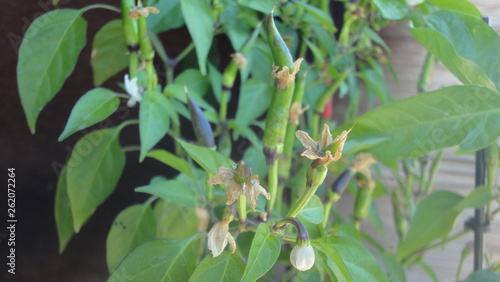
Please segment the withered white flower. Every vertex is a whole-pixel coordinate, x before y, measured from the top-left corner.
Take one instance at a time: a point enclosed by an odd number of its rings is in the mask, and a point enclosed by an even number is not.
[[[334,139],[333,139],[327,124],[324,124],[324,127],[321,136],[320,140],[317,142],[312,139],[307,132],[299,130],[296,131],[296,136],[300,141],[306,150],[300,155],[315,161],[315,167],[322,165],[326,167],[330,162],[337,161],[342,155],[342,150],[347,138],[348,133],[352,130],[352,128],[348,130],[344,131]],[[328,147],[334,143],[339,143],[333,156],[331,150],[322,151]]]
[[[243,68],[246,67],[247,63],[247,59],[246,56],[239,52],[237,52],[235,53],[230,55],[233,60],[235,63],[239,68]]]
[[[128,15],[129,18],[137,19],[141,16],[145,18],[147,18],[148,17],[150,13],[157,14],[160,12],[157,8],[153,7],[139,7],[141,8],[137,8],[130,11]]]
[[[128,101],[127,104],[128,107],[133,107],[136,103],[141,101],[142,98],[137,83],[137,77],[130,79],[128,74],[125,74],[124,81],[125,88],[127,92],[131,97]]]
[[[236,249],[236,244],[234,239],[228,230],[229,230],[228,224],[230,220],[224,219],[222,221],[214,224],[207,236],[208,243],[207,244],[208,249],[212,251],[213,258],[220,255],[229,242],[232,248],[232,253],[234,253]]]
[[[269,193],[261,186],[257,176],[255,175],[250,178],[247,182],[238,183],[235,178],[236,171],[234,170],[223,167],[220,167],[217,173],[211,178],[206,181],[210,184],[225,184],[227,187],[226,196],[227,198],[226,205],[230,205],[236,201],[240,195],[245,195],[249,205],[254,211],[258,203],[258,195],[262,194],[262,195],[268,199],[270,199]]]
[[[307,105],[303,107],[297,102],[293,102],[290,109],[289,120],[290,123],[297,125],[299,124],[299,118],[309,107],[309,105]]]
[[[272,71],[272,75],[277,78],[277,83],[278,89],[283,90],[285,89],[293,83],[295,79],[295,75],[299,72],[300,68],[300,65],[303,59],[304,58],[298,58],[294,63],[294,69],[292,73],[289,72],[289,68],[287,66],[283,66],[281,70],[280,71],[278,66],[274,66]]]
[[[299,244],[295,245],[290,254],[290,261],[293,266],[298,270],[301,271],[305,271],[311,269],[314,264],[315,260],[315,256],[314,251],[311,245],[310,244],[305,246],[299,246]]]

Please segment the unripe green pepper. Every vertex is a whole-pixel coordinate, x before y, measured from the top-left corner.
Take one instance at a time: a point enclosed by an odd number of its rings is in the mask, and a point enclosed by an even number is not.
[[[129,13],[132,8],[135,7],[135,0],[121,0],[121,13],[122,25],[125,37],[125,41],[128,49],[131,53],[133,52],[137,52],[139,47],[138,27],[137,20],[129,17]]]

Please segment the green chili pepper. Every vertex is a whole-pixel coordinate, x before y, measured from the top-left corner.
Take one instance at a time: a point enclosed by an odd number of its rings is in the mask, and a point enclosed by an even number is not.
[[[203,112],[196,102],[192,99],[190,95],[186,92],[188,103],[188,105],[192,119],[193,127],[198,143],[203,146],[210,148],[215,148],[215,143],[211,126]]]
[[[277,162],[278,156],[282,153],[291,102],[293,96],[295,75],[299,71],[300,59],[295,63],[292,61],[292,57],[287,47],[277,29],[276,30],[272,11],[267,18],[266,26],[268,42],[273,56],[274,62],[276,66],[273,71],[273,75],[277,78],[277,83],[266,118],[266,122],[263,139],[263,150],[268,168],[268,187],[272,198],[268,202],[268,212],[272,211],[276,197],[278,181],[278,167]]]
[[[154,51],[151,42],[147,33],[147,23],[144,17],[140,16],[137,21],[138,22],[139,38],[139,45],[141,53],[141,57],[146,61],[146,66],[147,90],[154,90],[157,84],[157,77],[156,72],[153,65]]]
[[[121,0],[121,11],[122,25],[128,50],[131,52],[137,52],[139,47],[138,45],[139,41],[138,34],[138,27],[137,20],[133,19],[129,17],[129,13],[132,8],[135,7],[135,0]]]

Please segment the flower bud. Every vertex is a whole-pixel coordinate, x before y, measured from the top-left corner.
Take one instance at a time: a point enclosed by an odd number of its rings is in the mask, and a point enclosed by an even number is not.
[[[290,261],[293,266],[298,270],[301,271],[305,271],[311,269],[314,264],[315,260],[315,256],[314,251],[311,245],[309,244],[305,245],[297,244],[292,250],[290,256]]]

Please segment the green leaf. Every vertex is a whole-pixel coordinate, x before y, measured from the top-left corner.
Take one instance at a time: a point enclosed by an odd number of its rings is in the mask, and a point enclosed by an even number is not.
[[[115,219],[107,237],[106,244],[106,259],[109,272],[111,273],[125,256],[140,244],[148,240],[154,239],[156,234],[156,221],[155,216],[150,206],[150,203],[145,203],[131,206],[120,212]]]
[[[17,68],[17,77],[18,87],[22,104],[31,132],[35,133],[36,120],[42,110],[61,88],[68,76],[72,73],[80,53],[86,42],[86,31],[87,23],[82,17],[82,10],[59,9],[47,13],[37,18],[29,27],[20,46]]]
[[[154,206],[154,211],[157,223],[157,238],[169,238],[180,239],[185,238],[194,234],[198,231],[198,227],[199,221],[196,215],[195,208],[183,206],[160,199]],[[177,227],[182,226],[182,229]]]
[[[258,227],[251,246],[247,264],[243,276],[240,281],[255,281],[267,273],[274,265],[279,255],[281,248],[280,241],[270,231],[268,226],[262,223]]]
[[[440,238],[447,236],[452,229],[456,220],[462,211],[466,208],[471,208],[481,206],[485,204],[493,197],[486,187],[483,186],[474,190],[465,198],[460,195],[450,191],[436,191],[432,193],[419,203],[417,207],[414,215],[411,220],[410,227],[406,238],[399,243],[397,257],[399,261],[429,244],[434,240]]]
[[[67,188],[73,217],[74,229],[78,233],[83,224],[92,214],[95,210],[113,191],[117,184],[125,164],[125,155],[119,144],[118,136],[122,126],[100,130],[86,135],[78,141],[74,148],[70,158],[67,164]]]
[[[197,266],[189,281],[228,281],[226,282],[239,281],[244,273],[245,265],[241,258],[234,254],[231,254],[227,252],[224,252],[214,259],[211,254],[207,255],[203,261]]]
[[[196,256],[199,250],[199,241],[200,233],[193,236],[182,240],[176,239],[161,239],[149,241],[139,246],[124,259],[108,280],[110,282],[141,281],[187,281],[189,277],[196,265]]]
[[[215,174],[221,166],[228,168],[234,163],[233,161],[221,154],[211,149],[187,143],[187,142],[177,139],[176,139],[191,157],[197,163],[207,172]]]
[[[67,244],[73,235],[74,234],[72,214],[71,213],[71,205],[68,194],[67,189],[67,184],[66,167],[64,167],[59,176],[56,193],[55,203],[54,207],[55,211],[54,211],[59,242],[59,253],[63,252]]]
[[[331,277],[332,280],[339,279],[340,281],[344,280],[351,281],[387,281],[385,274],[377,261],[373,256],[371,252],[358,241],[354,239],[345,237],[324,237],[311,241],[312,246],[324,253],[331,259],[338,269],[334,270],[335,275],[339,277]]]
[[[158,3],[154,6],[160,10],[160,13],[156,15],[151,13],[146,19],[148,28],[155,33],[159,33],[180,27],[184,24],[184,20],[183,15],[181,11],[180,0],[170,0],[166,1],[158,1]]]
[[[238,4],[266,14],[266,15],[270,13],[276,3],[276,1],[272,0],[262,0],[258,1],[250,0],[238,0]],[[278,16],[279,14],[279,9],[274,10],[274,15]]]
[[[336,32],[336,27],[335,27],[332,19],[329,14],[322,10],[314,6],[295,0],[293,2],[298,5],[305,9],[306,12],[310,14],[315,18],[321,23],[323,27],[332,32]]]
[[[460,12],[472,15],[479,17],[483,17],[481,13],[475,5],[466,0],[428,0],[428,2],[440,8],[440,9],[451,10]]]
[[[491,270],[477,270],[472,273],[464,282],[496,282],[500,281],[500,274]]]
[[[269,106],[271,99],[271,95],[268,94],[271,93],[270,86],[261,80],[256,78],[252,78],[244,82],[241,87],[240,92],[240,96],[238,102],[238,106],[235,119],[240,125],[247,126],[252,123],[260,116],[266,111]]]
[[[386,160],[406,157],[411,158],[422,156],[432,151],[458,145],[463,149],[472,150],[483,148],[496,140],[500,134],[500,94],[488,88],[475,86],[452,86],[435,91],[421,94],[386,105],[373,110],[363,115],[332,133],[335,137],[342,130],[349,129],[354,123],[355,125],[348,137],[344,151],[354,152],[353,147],[362,148],[374,154],[378,160]]]
[[[194,178],[194,176],[188,163],[184,159],[180,158],[165,150],[159,149],[155,150],[153,150],[149,152],[148,151],[147,157],[149,157],[157,160],[173,168],[182,173],[184,173],[189,176],[189,177]]]
[[[108,79],[127,67],[129,63],[128,52],[122,27],[121,20],[113,20],[104,25],[95,35],[93,43],[91,59],[91,64],[93,71],[93,77],[94,85],[98,86],[105,82]]]
[[[209,1],[203,0],[180,0],[182,13],[190,34],[194,42],[199,65],[202,76],[207,73],[207,57],[211,46],[214,33],[214,22],[212,16],[212,10]]]
[[[168,130],[170,125],[170,121],[168,113],[171,109],[170,103],[165,96],[157,92],[151,91],[146,91],[143,96],[140,104],[139,125],[141,145],[140,156],[140,163],[144,160],[148,151],[152,148],[164,137]]]
[[[175,203],[186,206],[198,206],[200,205],[193,191],[190,187],[183,183],[179,181],[175,180],[169,180],[165,181],[159,182],[145,186],[142,186],[135,189],[136,192],[148,193],[161,198],[170,202]]]
[[[413,22],[411,30],[416,39],[438,58],[459,80],[465,84],[472,84],[484,86],[496,90],[500,89],[500,70],[498,66],[500,63],[500,36],[484,22],[478,17],[450,11],[439,11],[423,17],[423,22]]]
[[[406,17],[408,13],[408,9],[407,4],[405,0],[374,0],[375,5],[376,5],[381,12],[384,18],[394,20],[400,20]]]
[[[380,256],[384,264],[386,269],[386,273],[389,281],[407,281],[403,264],[397,261],[396,258],[395,254],[389,253],[381,253]]]
[[[57,141],[61,141],[77,131],[87,128],[105,119],[117,110],[120,103],[119,96],[112,91],[104,88],[96,88],[89,91],[82,96],[77,102],[73,108],[67,123],[63,131]]]
[[[314,195],[304,208],[299,214],[298,216],[313,223],[318,224],[322,222],[324,217],[324,208],[322,203],[318,196]]]

